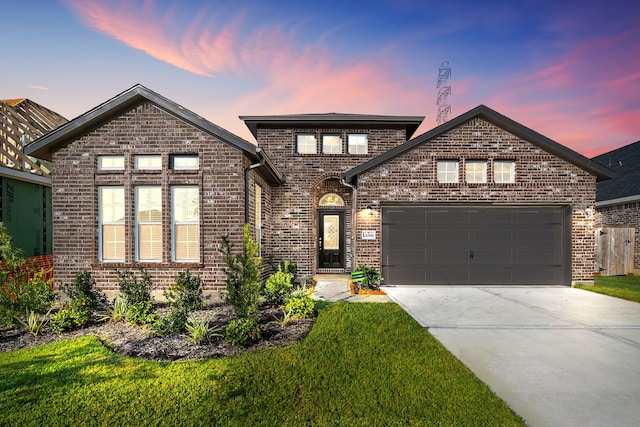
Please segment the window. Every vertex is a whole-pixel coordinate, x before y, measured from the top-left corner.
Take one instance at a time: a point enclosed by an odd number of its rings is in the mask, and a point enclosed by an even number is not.
[[[135,188],[135,233],[136,261],[162,261],[162,207],[161,186],[140,186]]]
[[[258,256],[261,256],[262,250],[262,187],[256,184],[255,189],[255,219],[256,241],[259,246],[259,251]]]
[[[494,174],[494,183],[515,183],[515,161],[496,160],[493,162]]]
[[[348,151],[349,154],[367,154],[368,150],[368,136],[365,134],[349,134],[347,139]]]
[[[124,165],[125,161],[123,155],[103,155],[98,157],[98,170],[124,170]]]
[[[114,187],[98,187],[98,220],[99,224],[98,235],[99,260],[109,262],[125,262],[125,228],[124,187]]]
[[[298,134],[296,142],[296,152],[300,154],[317,154],[317,145],[316,136],[313,134]]]
[[[318,204],[320,207],[335,206],[343,206],[346,204],[345,203],[342,197],[337,194],[333,193],[329,193],[322,196]]]
[[[466,181],[469,183],[486,183],[487,179],[486,180],[487,162],[484,160],[467,160],[465,163]]]
[[[197,154],[176,154],[170,156],[170,165],[171,169],[178,170],[195,170],[199,169],[199,159]]]
[[[134,165],[135,169],[140,170],[162,170],[162,160],[160,155],[134,155]]]
[[[188,261],[195,262],[199,261],[200,246],[199,215],[199,190],[197,186],[174,186],[171,188],[172,220],[172,261],[183,262]]]
[[[437,179],[439,183],[458,183],[458,161],[454,160],[438,160],[437,165]]]
[[[342,154],[342,139],[340,135],[322,135],[322,152],[326,154]]]

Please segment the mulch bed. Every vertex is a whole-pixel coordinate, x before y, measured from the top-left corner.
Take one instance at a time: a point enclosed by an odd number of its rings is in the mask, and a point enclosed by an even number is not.
[[[124,322],[99,322],[93,319],[87,327],[74,331],[55,335],[47,325],[43,328],[38,336],[34,336],[18,327],[0,329],[0,352],[6,352],[40,345],[60,340],[72,339],[89,335],[98,337],[104,344],[114,352],[128,356],[153,360],[174,360],[183,359],[187,360],[222,357],[258,350],[281,348],[299,341],[307,335],[313,326],[315,319],[294,319],[283,329],[275,320],[283,317],[282,309],[278,307],[262,306],[260,312],[259,324],[262,332],[262,340],[246,348],[238,348],[216,338],[207,344],[197,346],[181,336],[170,335],[163,337],[153,336],[148,327],[135,326]],[[221,331],[234,317],[232,308],[226,303],[214,303],[194,313],[198,318],[208,321],[211,326]],[[165,307],[159,306],[159,312],[162,316],[169,310]]]

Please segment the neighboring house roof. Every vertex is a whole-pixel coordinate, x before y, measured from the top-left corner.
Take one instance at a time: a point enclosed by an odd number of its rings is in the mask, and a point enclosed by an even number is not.
[[[25,98],[14,99],[0,100],[0,175],[40,183],[50,184],[50,165],[29,157],[23,153],[23,145],[45,134],[67,122],[65,118],[55,112]]]
[[[346,172],[342,176],[348,181],[353,180],[357,175],[370,170],[432,139],[450,131],[468,121],[475,118],[481,118],[508,132],[513,134],[571,163],[596,176],[598,181],[603,181],[614,177],[615,173],[609,169],[554,141],[516,122],[486,106],[481,105],[469,111],[386,152]]]
[[[377,115],[354,114],[338,113],[322,113],[320,114],[265,115],[259,116],[240,116],[239,119],[243,120],[253,135],[257,138],[257,131],[258,127],[272,127],[281,126],[290,127],[294,126],[311,127],[336,127],[343,128],[347,126],[356,128],[360,127],[381,126],[405,127],[408,140],[424,120],[424,116],[399,116]]]
[[[107,120],[145,102],[150,102],[167,113],[191,125],[233,147],[244,152],[251,161],[258,161],[264,164],[260,169],[264,177],[274,183],[285,183],[285,178],[268,157],[259,147],[216,125],[187,109],[164,97],[140,84],[137,84],[91,110],[83,114],[33,142],[25,147],[25,152],[30,155],[51,161],[52,153],[74,140],[98,127]]]
[[[639,141],[595,157],[592,160],[615,171],[616,175],[614,179],[607,181],[598,183],[596,190],[596,202],[617,201],[621,203],[627,201],[636,200],[640,200],[640,141]]]

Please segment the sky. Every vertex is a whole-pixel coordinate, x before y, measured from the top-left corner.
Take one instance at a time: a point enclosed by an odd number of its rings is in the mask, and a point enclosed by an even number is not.
[[[447,61],[452,71],[447,83],[452,89],[446,103],[451,106],[450,119],[482,104],[590,158],[640,139],[640,0],[443,1],[389,0],[350,1],[234,0],[0,0],[3,22],[3,66],[0,75],[0,99],[29,98],[71,120],[138,83],[166,97],[214,123],[250,141],[256,142],[238,116],[334,112],[369,114],[426,116],[416,135],[436,127],[439,67]]]

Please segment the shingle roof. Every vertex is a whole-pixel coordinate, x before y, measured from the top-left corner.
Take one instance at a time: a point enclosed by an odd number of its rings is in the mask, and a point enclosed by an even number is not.
[[[25,147],[25,152],[32,156],[51,161],[52,153],[74,140],[99,126],[105,121],[135,106],[148,101],[169,114],[191,125],[233,147],[242,151],[253,161],[264,161],[265,166],[260,169],[267,174],[266,178],[277,183],[284,183],[285,179],[284,175],[279,171],[262,150],[255,145],[216,125],[187,109],[149,89],[142,85],[137,84],[91,110],[74,119],[31,143]]]
[[[638,141],[595,157],[592,160],[615,171],[616,175],[614,179],[598,183],[596,190],[596,201],[600,202],[637,196],[640,198],[640,141]]]
[[[383,154],[344,173],[343,178],[350,181],[356,176],[380,165],[424,143],[461,125],[467,121],[477,117],[481,118],[517,136],[538,146],[544,150],[553,154],[571,163],[596,176],[598,181],[610,179],[615,175],[611,170],[552,140],[516,122],[484,105],[481,105],[453,119],[402,144]]]
[[[240,116],[254,136],[257,138],[257,128],[267,126],[283,126],[290,127],[294,126],[309,127],[345,127],[345,125],[352,127],[387,126],[398,126],[406,128],[407,138],[410,138],[424,120],[424,116],[401,116],[381,115],[338,113],[333,112],[331,113],[322,113],[279,115],[245,116]]]

